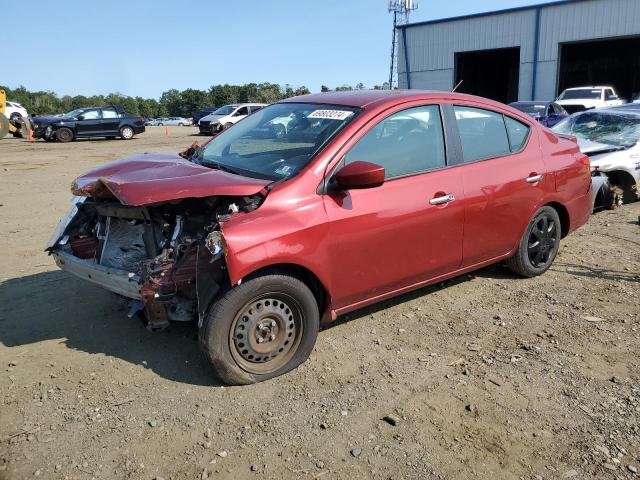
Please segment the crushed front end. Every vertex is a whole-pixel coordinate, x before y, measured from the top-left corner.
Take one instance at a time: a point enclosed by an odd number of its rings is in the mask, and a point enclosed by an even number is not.
[[[261,195],[243,197],[218,197],[190,198],[146,206],[127,206],[114,199],[74,197],[73,208],[69,216],[61,221],[47,248],[61,269],[131,300],[130,316],[143,309],[150,330],[165,328],[172,321],[202,321],[206,311],[217,294],[228,285],[221,223],[232,215],[257,208]]]

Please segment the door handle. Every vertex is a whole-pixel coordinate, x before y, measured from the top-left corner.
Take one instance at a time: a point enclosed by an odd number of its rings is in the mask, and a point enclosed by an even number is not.
[[[527,178],[526,177],[526,182],[530,184],[539,182],[544,176],[545,175],[539,174],[538,175],[534,175]]]
[[[439,205],[451,202],[455,200],[455,198],[453,194],[448,194],[443,196],[433,198],[428,202],[432,205]]]

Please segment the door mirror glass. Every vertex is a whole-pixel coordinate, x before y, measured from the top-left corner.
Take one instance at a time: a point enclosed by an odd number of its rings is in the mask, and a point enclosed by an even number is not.
[[[368,162],[362,161],[354,161],[339,169],[335,176],[338,188],[346,190],[351,189],[361,189],[377,187],[384,183],[385,175],[385,170],[382,166]]]

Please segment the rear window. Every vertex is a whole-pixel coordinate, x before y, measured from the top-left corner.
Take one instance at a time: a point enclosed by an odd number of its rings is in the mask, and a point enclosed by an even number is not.
[[[521,150],[524,146],[528,137],[530,128],[525,124],[510,117],[505,116],[504,118],[510,145],[511,152],[516,152]]]
[[[454,106],[454,109],[463,149],[463,159],[465,163],[502,156],[512,152],[502,114],[487,110],[469,107]]]

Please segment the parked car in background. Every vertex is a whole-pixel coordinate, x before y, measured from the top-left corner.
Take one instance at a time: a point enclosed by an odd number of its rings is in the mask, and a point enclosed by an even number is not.
[[[319,329],[347,312],[502,260],[516,273],[529,278],[543,273],[553,264],[562,238],[588,221],[591,210],[589,161],[573,140],[559,137],[523,113],[494,101],[466,95],[440,92],[378,90],[304,95],[265,107],[191,152],[190,161],[173,154],[143,154],[98,167],[73,181],[74,209],[55,231],[47,248],[61,269],[133,300],[131,313],[143,308],[150,329],[164,328],[172,321],[193,321],[199,332],[199,343],[217,376],[230,385],[253,383],[284,374],[304,362],[312,351]],[[282,134],[268,128],[276,119],[291,118],[299,124]]]
[[[612,86],[596,86],[594,87],[582,87],[565,89],[555,102],[562,106],[566,111],[572,114],[581,111],[597,108],[620,105],[624,102],[616,93]]]
[[[120,106],[110,106],[106,107],[94,107],[77,109],[60,116],[37,116],[32,118],[34,138],[41,138],[47,141],[69,142],[78,138],[105,137],[113,140],[118,136],[123,139],[128,140],[145,131],[144,118],[139,116],[135,116],[128,113]]]
[[[157,119],[145,119],[144,124],[146,126],[155,126],[157,123]]]
[[[5,116],[10,120],[14,120],[18,118],[28,118],[28,113],[26,109],[20,104],[16,102],[10,101],[6,101]]]
[[[577,138],[581,151],[590,157],[591,168],[594,176],[594,209],[605,207],[611,208],[624,203],[629,203],[638,199],[638,185],[640,181],[640,109],[627,108],[627,104],[616,108],[594,110],[577,113],[555,126],[552,130],[557,133],[571,135]]]
[[[509,105],[527,114],[545,126],[551,128],[565,118],[569,116],[568,112],[560,105],[557,103],[551,102],[523,101],[510,103]]]
[[[198,125],[199,121],[204,117],[212,113],[218,109],[217,107],[206,107],[199,109],[192,112],[192,116],[193,122],[194,125]]]
[[[192,125],[192,120],[187,118],[179,117],[168,117],[162,118],[157,119],[155,125],[160,126],[188,126]]]
[[[242,104],[233,104],[224,106],[218,109],[214,112],[200,119],[198,123],[200,134],[216,134],[229,127],[251,114],[265,107],[268,104],[254,103],[246,103]]]

